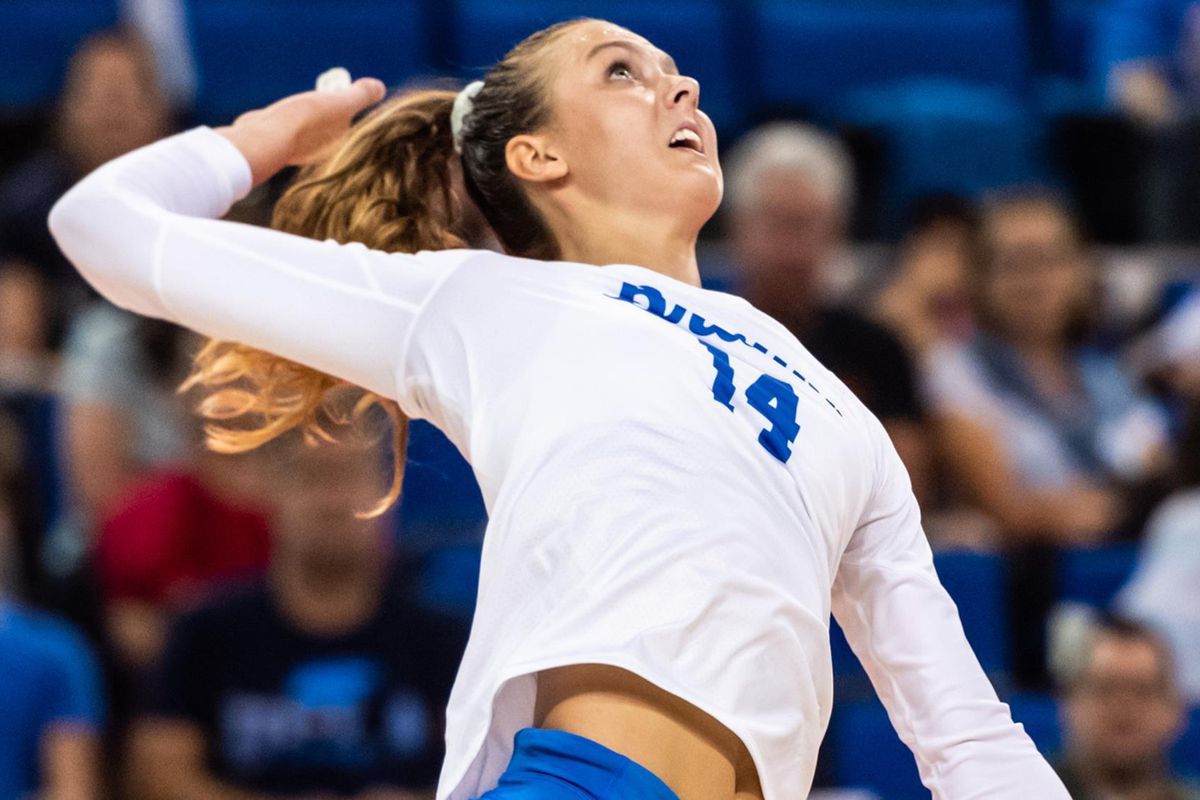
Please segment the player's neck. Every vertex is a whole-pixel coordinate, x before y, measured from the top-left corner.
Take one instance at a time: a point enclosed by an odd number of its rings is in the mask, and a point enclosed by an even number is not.
[[[592,215],[583,217],[589,221],[581,225],[561,226],[565,231],[556,233],[562,260],[594,265],[627,264],[644,267],[683,282],[699,286],[700,279],[695,250],[697,235],[695,231],[682,231],[658,219],[651,219],[621,212],[615,219],[612,215]]]

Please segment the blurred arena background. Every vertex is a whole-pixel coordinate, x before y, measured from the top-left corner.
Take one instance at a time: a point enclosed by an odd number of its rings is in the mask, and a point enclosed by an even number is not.
[[[602,16],[647,36],[702,83],[701,104],[718,124],[726,169],[727,202],[704,236],[701,269],[712,288],[741,293],[779,317],[885,421],[913,475],[941,576],[960,608],[967,634],[1015,716],[1072,783],[1076,797],[1197,798],[1200,762],[1200,2],[1178,0],[521,0],[0,0],[0,797],[431,797],[440,753],[440,714],[472,614],[485,512],[467,465],[432,427],[414,424],[402,506],[376,527],[353,522],[350,511],[366,507],[388,460],[281,446],[244,457],[206,455],[176,382],[195,342],[184,332],[101,305],[54,248],[44,225],[49,206],[80,176],[121,153],[192,124],[214,124],[298,90],[334,64],[403,87],[469,81],[526,34],[565,17]],[[835,625],[833,668],[839,689],[815,796],[904,800],[930,796]],[[287,175],[254,192],[232,215],[262,225]],[[794,277],[785,296],[761,296],[766,275]]]

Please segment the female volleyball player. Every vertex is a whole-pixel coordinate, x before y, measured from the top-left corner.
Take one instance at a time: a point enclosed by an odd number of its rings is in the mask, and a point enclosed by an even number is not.
[[[700,289],[694,247],[699,229],[718,207],[723,188],[713,127],[698,109],[698,86],[644,38],[605,22],[586,20],[558,25],[530,37],[463,95],[428,94],[389,103],[343,138],[352,114],[382,98],[382,84],[364,79],[337,93],[304,93],[244,116],[227,129],[197,129],[139,150],[98,170],[64,197],[50,217],[54,235],[82,272],[114,302],[239,345],[212,344],[199,359],[193,380],[210,388],[209,415],[260,414],[264,428],[214,433],[223,448],[245,447],[296,424],[314,428],[325,397],[351,383],[444,430],[472,463],[490,510],[473,632],[450,703],[440,798],[647,798],[792,800],[806,796],[831,705],[828,620],[835,612],[936,798],[1065,798],[1061,785],[994,693],[964,638],[954,606],[937,580],[904,470],[876,419],[784,329],[740,299]],[[277,226],[368,248],[215,221],[238,198],[284,165],[320,160],[282,205]],[[468,190],[510,256],[450,247],[460,202],[449,188],[459,167]]]

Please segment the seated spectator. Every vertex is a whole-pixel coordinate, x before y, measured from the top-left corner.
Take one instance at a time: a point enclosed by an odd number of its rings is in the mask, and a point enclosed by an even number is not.
[[[835,258],[844,250],[847,225],[854,201],[852,166],[845,148],[835,139],[808,126],[792,123],[776,123],[751,132],[740,142],[727,162],[729,231],[741,292],[750,302],[785,325],[809,351],[850,388],[883,423],[908,468],[919,499],[926,493],[927,448],[912,358],[894,334],[850,308],[829,302],[829,282],[839,277],[831,272]]]
[[[100,523],[95,560],[110,634],[124,665],[137,673],[158,663],[168,618],[230,580],[261,575],[267,567],[270,539],[267,516],[258,497],[262,459],[256,454],[230,456],[200,451],[193,467],[155,472],[131,487],[117,507]]]
[[[66,344],[61,373],[62,415],[61,435],[70,508],[53,530],[45,553],[51,573],[69,575],[82,563],[91,546],[96,524],[115,509],[118,502],[141,479],[155,470],[187,464],[194,452],[185,403],[174,391],[185,372],[187,332],[161,321],[139,318],[99,300],[75,321]]]
[[[1200,788],[1179,784],[1171,773],[1169,750],[1182,731],[1184,710],[1174,678],[1171,654],[1165,642],[1150,629],[1121,619],[1097,622],[1069,675],[1064,676],[1064,758],[1057,768],[1074,800],[1106,800],[1110,798],[1137,798],[1141,800],[1200,800]]]
[[[82,43],[71,60],[57,110],[54,145],[14,169],[0,186],[0,259],[16,259],[34,268],[44,279],[52,297],[52,343],[56,347],[72,314],[94,296],[51,239],[46,222],[51,205],[78,179],[106,161],[164,136],[171,126],[169,109],[158,81],[151,51],[137,36],[111,31],[94,34]]]
[[[1172,645],[1178,660],[1178,673],[1182,691],[1189,703],[1200,704],[1200,392],[1195,397],[1187,429],[1178,449],[1178,462],[1175,472],[1179,487],[1155,512],[1147,525],[1136,572],[1115,603],[1128,616],[1151,624],[1165,635]]]
[[[377,451],[340,446],[306,447],[294,433],[267,450],[274,459],[275,541],[269,580],[213,600],[178,620],[170,629],[157,700],[146,717],[134,725],[131,782],[138,796],[149,798],[347,795],[396,798],[430,797],[442,760],[442,714],[465,642],[455,624],[418,609],[391,577],[386,525],[379,519],[359,521],[353,514],[371,508],[385,491],[385,469]]]
[[[16,438],[0,430],[0,798],[38,797],[84,799],[100,796],[99,761],[102,709],[99,671],[83,639],[67,624],[19,605],[11,595],[13,537],[17,522],[12,515],[19,504],[13,472],[21,456],[13,451]]]
[[[1160,473],[1166,457],[1166,422],[1160,409],[1141,396],[1116,359],[1087,345],[1090,319],[1096,305],[1094,265],[1070,216],[1056,200],[1044,195],[1028,194],[995,200],[984,208],[972,281],[978,333],[967,343],[936,347],[927,360],[927,385],[944,457],[969,497],[995,519],[1008,542],[1097,543],[1122,526],[1125,511],[1121,487]]]
[[[1200,66],[1194,46],[1197,3],[1193,0],[1115,0],[1105,14],[1101,15],[1097,54],[1104,63],[1098,65],[1104,70],[1110,99],[1119,110],[1148,125],[1159,126],[1173,122],[1200,99]]]
[[[1116,0],[1100,13],[1093,51],[1112,107],[1130,122],[1140,144],[1125,154],[1136,164],[1144,163],[1138,175],[1139,205],[1144,210],[1142,224],[1152,240],[1176,243],[1200,241],[1200,228],[1195,211],[1200,192],[1198,145],[1200,141],[1200,3],[1195,0]]]
[[[975,209],[969,201],[951,196],[930,197],[916,206],[913,227],[902,243],[894,277],[881,293],[876,302],[876,316],[881,322],[900,334],[910,351],[921,359],[937,343],[962,341],[972,334],[973,324],[967,280],[974,237]]]
[[[1194,288],[1155,326],[1130,347],[1130,360],[1132,367],[1147,379],[1163,387],[1168,394],[1186,401],[1188,398],[1200,399],[1200,286]]]
[[[35,269],[24,263],[14,261],[0,261],[0,393],[6,394],[15,392],[48,393],[54,388],[54,360],[49,349],[49,304],[44,281]]]

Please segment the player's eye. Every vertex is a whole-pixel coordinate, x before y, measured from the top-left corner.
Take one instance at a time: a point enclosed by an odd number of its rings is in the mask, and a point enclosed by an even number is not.
[[[627,61],[615,61],[608,69],[607,74],[609,78],[614,78],[622,80],[631,80],[635,77],[633,71]]]

